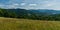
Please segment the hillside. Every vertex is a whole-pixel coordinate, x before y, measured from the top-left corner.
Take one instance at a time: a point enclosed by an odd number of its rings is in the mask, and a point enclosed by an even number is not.
[[[10,18],[8,18],[0,17],[0,30],[60,30],[60,22],[58,21],[45,21],[35,20],[23,19]]]
[[[21,19],[22,18],[27,19],[40,20],[47,20],[50,21],[48,20],[53,21],[60,21],[60,11],[52,10],[46,9],[42,9],[32,10],[20,9],[0,9],[0,17],[4,17],[13,18],[17,18]]]

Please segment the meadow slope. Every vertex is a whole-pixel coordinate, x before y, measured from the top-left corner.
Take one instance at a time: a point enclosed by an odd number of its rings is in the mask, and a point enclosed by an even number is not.
[[[0,20],[0,30],[60,30],[60,21],[46,21],[34,20],[25,19],[21,19],[9,18],[5,18],[1,17]]]

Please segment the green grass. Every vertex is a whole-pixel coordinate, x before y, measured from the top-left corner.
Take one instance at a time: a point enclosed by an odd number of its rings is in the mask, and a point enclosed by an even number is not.
[[[60,21],[46,21],[34,20],[22,19],[9,18],[5,18],[1,17],[0,20],[0,30],[60,30]]]

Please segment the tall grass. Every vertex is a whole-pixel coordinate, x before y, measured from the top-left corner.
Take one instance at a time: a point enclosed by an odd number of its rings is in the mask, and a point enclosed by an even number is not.
[[[9,18],[0,18],[0,30],[60,30],[60,21],[46,21],[34,20],[25,19],[21,19]]]

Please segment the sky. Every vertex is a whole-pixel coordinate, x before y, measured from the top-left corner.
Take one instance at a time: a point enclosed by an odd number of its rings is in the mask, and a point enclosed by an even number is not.
[[[49,9],[60,10],[60,0],[0,0],[0,8],[17,8],[30,9]]]

